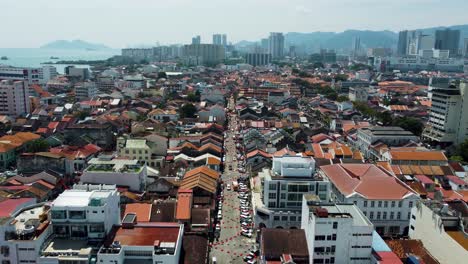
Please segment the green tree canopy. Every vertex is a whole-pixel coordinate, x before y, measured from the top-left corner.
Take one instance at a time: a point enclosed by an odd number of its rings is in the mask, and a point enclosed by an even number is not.
[[[418,119],[410,117],[398,117],[392,121],[392,125],[394,126],[398,126],[404,129],[409,131],[418,136],[420,136],[421,135],[424,128],[424,124]]]
[[[34,153],[39,152],[43,152],[48,150],[49,146],[48,142],[46,140],[42,139],[38,139],[27,144],[26,148],[26,152]]]
[[[194,118],[197,111],[196,107],[192,104],[191,103],[187,103],[182,106],[179,111],[180,111],[180,117],[185,118]]]

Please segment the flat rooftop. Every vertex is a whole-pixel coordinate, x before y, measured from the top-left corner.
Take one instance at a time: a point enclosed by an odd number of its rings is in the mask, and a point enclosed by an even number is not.
[[[52,240],[49,244],[43,251],[43,255],[51,254],[66,255],[66,254],[74,256],[78,255],[79,256],[89,256],[92,250],[92,247],[88,245],[87,240],[79,240],[57,239],[57,238]]]
[[[159,243],[178,243],[179,232],[181,231],[181,225],[175,223],[173,224],[166,223],[162,224],[143,224],[141,223],[136,225],[132,228],[124,228],[120,226],[116,226],[113,228],[104,244],[107,248],[108,247],[117,240],[122,246],[154,246],[155,242],[159,240]]]
[[[118,159],[96,158],[92,158],[88,163],[90,164],[85,171],[104,172],[140,172],[143,167],[138,164],[138,160],[130,159]]]
[[[353,220],[353,224],[356,226],[368,226],[372,225],[370,221],[366,218],[354,204],[336,204],[334,205],[322,205],[319,207],[326,209],[327,209],[328,213],[329,213],[329,217],[335,215],[335,218],[336,217],[341,214],[346,215],[344,214],[349,214]]]
[[[102,206],[105,204],[105,200],[111,195],[111,191],[107,191],[103,190],[104,191],[96,190],[92,191],[78,190],[72,189],[70,190],[66,190],[56,198],[53,202],[53,206],[72,207],[82,207],[95,205],[96,206]]]

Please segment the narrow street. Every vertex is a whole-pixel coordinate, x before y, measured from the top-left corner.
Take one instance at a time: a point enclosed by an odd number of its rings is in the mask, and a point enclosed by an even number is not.
[[[237,192],[232,189],[228,190],[226,187],[229,183],[232,187],[232,182],[237,180],[240,175],[238,171],[238,166],[236,144],[233,138],[235,134],[235,129],[238,124],[236,115],[230,115],[228,129],[225,139],[225,168],[221,178],[224,183],[224,196],[222,210],[222,215],[220,235],[218,240],[214,239],[210,256],[210,264],[215,256],[218,263],[245,263],[243,259],[255,245],[255,241],[254,237],[248,238],[241,235],[240,214],[240,205]],[[234,109],[234,101],[231,97],[228,107],[230,109]]]

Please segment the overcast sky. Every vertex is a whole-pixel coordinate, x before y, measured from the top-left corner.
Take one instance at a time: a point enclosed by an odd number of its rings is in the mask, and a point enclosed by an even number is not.
[[[244,0],[57,0],[0,0],[0,47],[37,47],[51,41],[61,39],[80,39],[92,42],[101,43],[117,48],[146,44],[188,43],[194,35],[200,34],[203,42],[210,43],[212,33],[227,33],[229,42],[236,42],[240,40],[257,40],[268,35],[270,31],[284,32],[341,31],[349,29],[390,30],[395,31],[425,27],[468,24],[468,0]]]

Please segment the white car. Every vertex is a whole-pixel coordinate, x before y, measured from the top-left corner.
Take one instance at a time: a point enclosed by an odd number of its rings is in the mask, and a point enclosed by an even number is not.
[[[219,223],[217,224],[216,225],[215,230],[218,231],[222,230],[221,229],[221,227]]]
[[[227,190],[231,190],[231,185],[229,184],[227,184],[227,188],[226,186]]]
[[[222,219],[222,213],[220,210],[217,215],[218,220],[219,219]]]
[[[251,238],[252,237],[252,233],[250,232],[241,232],[241,236],[242,235],[246,237]]]

